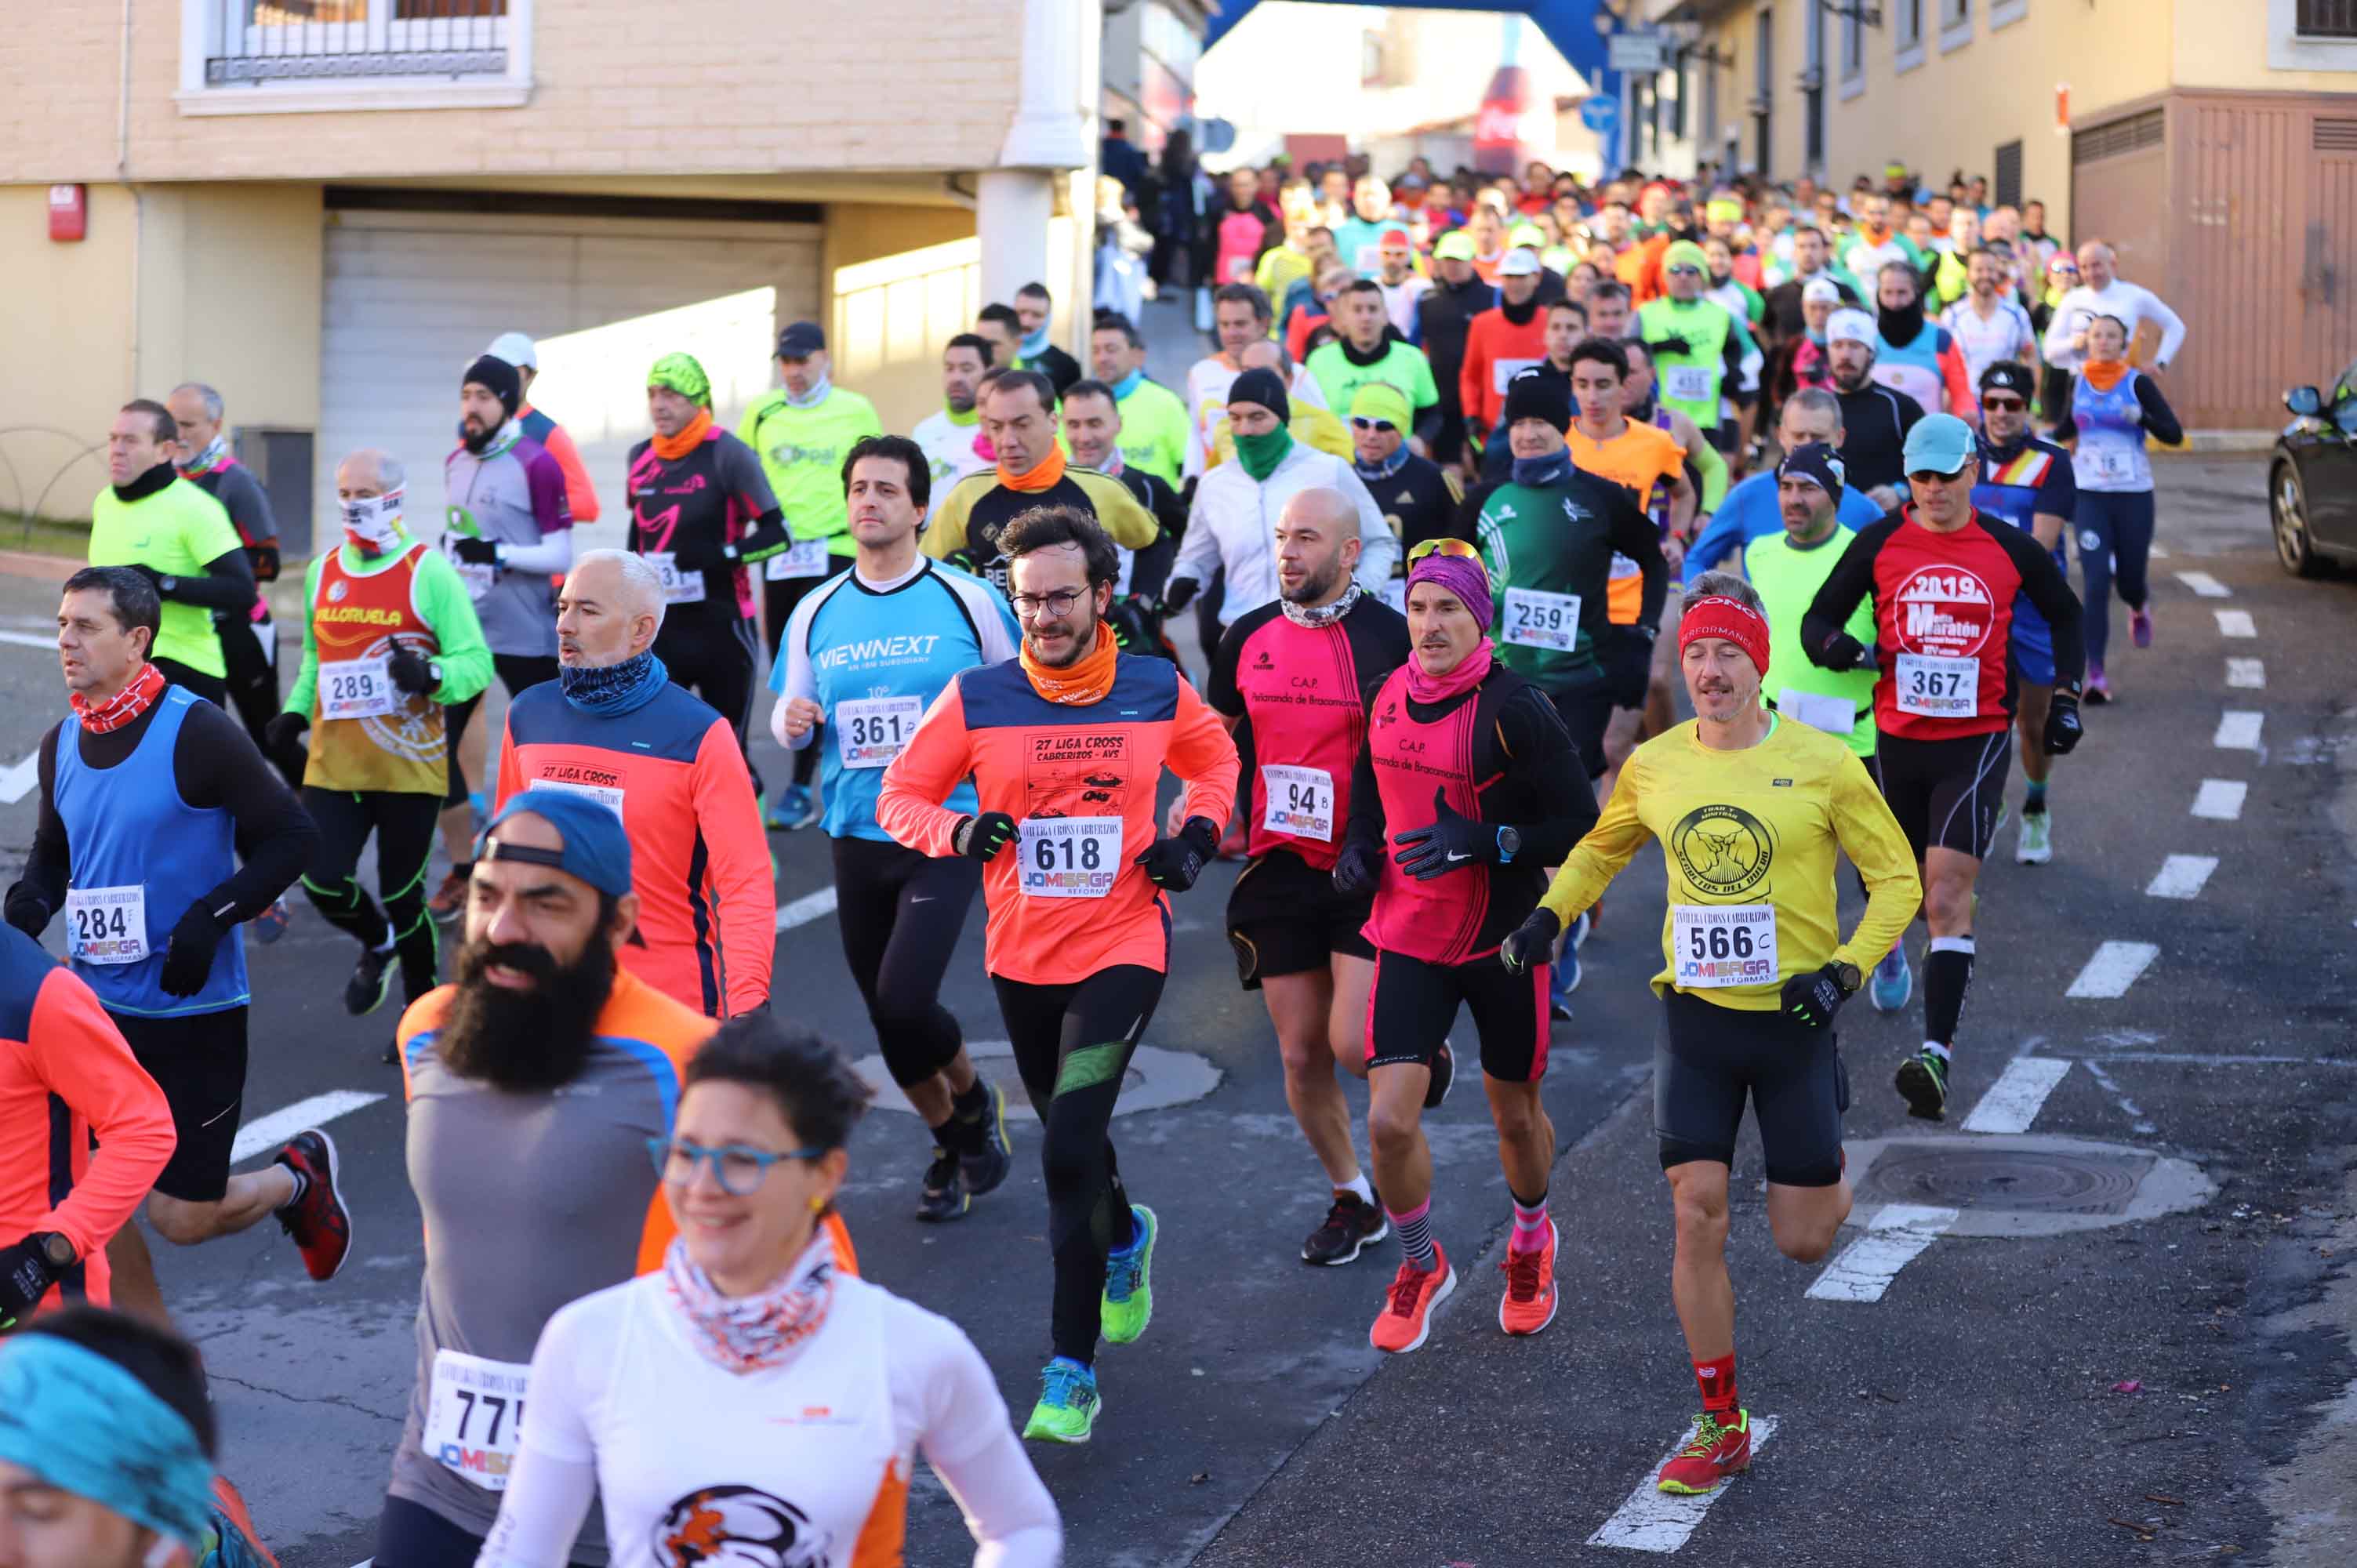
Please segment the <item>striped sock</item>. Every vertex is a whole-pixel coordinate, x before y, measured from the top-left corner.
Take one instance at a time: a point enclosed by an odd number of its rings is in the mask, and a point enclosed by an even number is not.
[[[1526,1204],[1509,1188],[1513,1212],[1513,1222],[1509,1242],[1509,1251],[1527,1252],[1543,1251],[1547,1242],[1549,1224],[1544,1193],[1534,1203]]]
[[[1386,1209],[1399,1240],[1406,1261],[1419,1272],[1429,1273],[1438,1268],[1437,1251],[1428,1231],[1429,1198],[1409,1211]]]

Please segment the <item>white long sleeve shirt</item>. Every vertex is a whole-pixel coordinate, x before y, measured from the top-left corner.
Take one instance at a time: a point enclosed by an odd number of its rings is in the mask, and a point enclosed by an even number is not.
[[[2084,330],[2088,322],[2098,316],[2112,316],[2126,324],[2131,345],[2141,322],[2150,320],[2160,328],[2161,337],[2155,357],[2155,368],[2165,369],[2176,359],[2187,334],[2186,323],[2165,303],[2145,287],[2115,278],[2106,288],[2099,291],[2084,285],[2069,290],[2057,304],[2041,345],[2047,363],[2059,369],[2075,371],[2084,364],[2085,353],[2072,346],[2073,336]]]
[[[1266,481],[1254,481],[1240,461],[1224,462],[1207,471],[1198,484],[1185,539],[1171,572],[1171,582],[1185,577],[1208,585],[1215,568],[1225,567],[1224,595],[1220,615],[1222,627],[1278,596],[1273,530],[1286,502],[1302,491],[1317,488],[1332,488],[1350,499],[1359,513],[1362,552],[1353,576],[1367,592],[1380,594],[1398,556],[1399,543],[1368,489],[1348,461],[1297,441]]]

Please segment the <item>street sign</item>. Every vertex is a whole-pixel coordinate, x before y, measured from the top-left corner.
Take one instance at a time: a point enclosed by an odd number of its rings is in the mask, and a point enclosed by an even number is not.
[[[1620,113],[1618,100],[1611,97],[1598,94],[1589,96],[1582,102],[1579,110],[1579,118],[1584,127],[1599,135],[1609,135],[1617,124]]]
[[[1658,34],[1642,32],[1620,32],[1610,35],[1608,40],[1608,58],[1609,66],[1613,70],[1643,75],[1658,73],[1666,68],[1667,40]]]

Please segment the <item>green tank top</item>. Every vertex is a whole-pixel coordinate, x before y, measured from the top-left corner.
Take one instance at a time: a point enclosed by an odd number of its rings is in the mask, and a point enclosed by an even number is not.
[[[1872,667],[1837,673],[1819,668],[1805,657],[1800,634],[1802,617],[1856,534],[1838,524],[1833,536],[1814,548],[1795,549],[1781,532],[1751,541],[1744,552],[1745,574],[1765,605],[1770,629],[1770,668],[1761,686],[1783,715],[1838,736],[1861,759],[1874,756],[1878,743],[1872,698],[1878,672]],[[1861,603],[1844,628],[1869,649],[1876,637],[1870,601]],[[1846,725],[1841,723],[1845,708],[1849,717]]]
[[[1687,414],[1699,429],[1708,431],[1719,425],[1722,386],[1726,369],[1725,349],[1734,323],[1724,307],[1706,299],[1683,304],[1665,297],[1649,302],[1637,313],[1641,336],[1650,344],[1669,337],[1683,338],[1689,346],[1686,352],[1654,351],[1654,359],[1660,402]]]

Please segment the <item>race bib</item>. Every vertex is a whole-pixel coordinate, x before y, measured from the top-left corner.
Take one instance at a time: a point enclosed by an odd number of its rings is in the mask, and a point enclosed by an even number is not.
[[[2093,479],[2105,482],[2128,482],[2134,478],[2133,466],[2129,451],[2125,448],[2104,446],[2083,446],[2081,455],[2089,467]]]
[[[922,717],[923,701],[913,695],[841,702],[836,705],[830,726],[834,731],[841,765],[847,768],[877,768],[888,766],[913,736]]]
[[[387,716],[400,705],[401,695],[390,678],[390,655],[320,664],[317,674],[317,691],[322,720],[351,719]]]
[[[436,1351],[421,1443],[423,1453],[464,1481],[488,1491],[504,1491],[520,1444],[530,1368],[443,1349]]]
[[[532,789],[555,790],[577,795],[593,800],[605,807],[619,819],[623,818],[626,791],[623,788],[590,784],[583,782],[540,778],[532,781]]]
[[[1581,603],[1579,596],[1511,586],[1504,591],[1505,640],[1512,644],[1570,652],[1575,649],[1579,625]]]
[[[764,575],[767,580],[775,581],[824,576],[829,565],[827,542],[823,540],[797,541],[785,550],[770,557],[765,564]]]
[[[707,585],[703,572],[684,572],[678,566],[674,552],[646,553],[644,558],[659,575],[666,604],[699,603],[706,599]]]
[[[1785,687],[1777,693],[1776,703],[1779,712],[1806,725],[1845,738],[1850,735],[1856,721],[1856,703],[1852,700],[1802,691]]]
[[[1641,577],[1642,569],[1636,561],[1616,551],[1611,556],[1608,574],[1609,580],[1616,582]]]
[[[497,567],[490,564],[473,564],[454,559],[451,563],[457,576],[471,600],[479,601],[489,594],[497,580]]]
[[[1674,905],[1674,985],[1684,990],[1774,983],[1778,976],[1777,937],[1773,905],[1714,906]]]
[[[1028,897],[1102,898],[1109,895],[1121,865],[1124,823],[1118,817],[1028,818],[1019,824],[1020,890]]]
[[[1897,706],[1901,712],[1929,717],[1964,719],[1976,716],[1979,665],[1975,659],[1901,652],[1896,658],[1895,686]]]
[[[1114,596],[1117,599],[1128,596],[1132,591],[1135,554],[1135,551],[1125,546],[1117,546],[1120,564],[1114,587]]]
[[[1663,368],[1663,383],[1666,399],[1675,402],[1702,403],[1713,397],[1713,373],[1708,368],[1698,366],[1670,366]]]
[[[70,889],[66,902],[68,951],[72,961],[93,965],[117,965],[140,961],[150,955],[145,910],[145,884],[107,887]]]
[[[1261,769],[1266,802],[1262,827],[1271,832],[1329,843],[1332,839],[1335,795],[1331,773],[1326,769],[1293,765],[1264,765]]]
[[[1493,361],[1493,391],[1501,396],[1507,392],[1509,384],[1515,375],[1542,362],[1535,359],[1503,359]]]
[[[1361,244],[1357,249],[1353,267],[1360,276],[1372,278],[1379,275],[1381,269],[1381,248],[1378,243]]]

